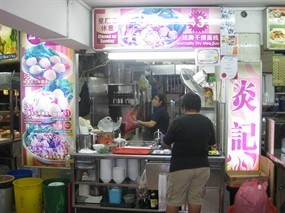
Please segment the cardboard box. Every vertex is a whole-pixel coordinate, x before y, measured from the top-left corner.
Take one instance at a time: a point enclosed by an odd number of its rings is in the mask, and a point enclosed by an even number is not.
[[[260,167],[258,171],[226,171],[226,180],[227,186],[232,187],[239,187],[243,183],[251,180],[256,179],[261,182],[268,181],[270,197],[274,196],[273,195],[274,177],[274,165],[272,161],[266,157],[262,156],[260,156]]]
[[[228,186],[231,187],[239,187],[243,183],[249,181],[253,179],[257,179],[257,180],[262,182],[264,181],[268,181],[269,178],[264,172],[260,171],[227,171],[226,174],[226,181]]]

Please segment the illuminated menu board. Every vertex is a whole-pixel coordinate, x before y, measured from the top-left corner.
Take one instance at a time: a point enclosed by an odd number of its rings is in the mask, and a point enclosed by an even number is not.
[[[73,50],[67,48],[50,42],[41,42],[39,38],[22,32],[21,37],[21,50],[22,54],[21,63],[21,113],[22,127],[23,161],[24,165],[29,166],[65,167],[70,152],[74,146],[74,111],[75,107],[74,98],[74,81],[73,58],[74,54]]]
[[[102,8],[93,10],[93,47],[95,50],[118,49],[136,49],[179,49],[196,47],[207,48],[220,48],[220,8],[188,8],[183,8]]]
[[[244,170],[259,170],[259,160],[261,140],[260,139],[260,125],[261,103],[261,64],[257,62],[255,63],[238,63],[238,77],[228,80],[227,93],[227,98],[226,103],[228,103],[227,110],[227,128],[228,126],[227,135],[227,156],[226,161],[227,165],[226,169],[230,171],[235,170],[235,171]]]
[[[277,50],[284,50],[285,48],[285,7],[274,7],[270,8],[267,8],[266,11],[266,41],[267,47],[268,49]]]
[[[16,30],[0,24],[0,63],[3,62],[13,60],[17,60],[18,58],[18,31]]]

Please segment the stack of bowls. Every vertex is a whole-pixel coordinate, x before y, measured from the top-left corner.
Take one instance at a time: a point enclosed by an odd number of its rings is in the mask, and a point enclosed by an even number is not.
[[[101,180],[105,183],[109,183],[112,179],[112,159],[100,159],[100,176]]]
[[[120,184],[121,183],[125,180],[125,169],[122,167],[113,167],[113,179],[116,183]]]
[[[127,176],[127,159],[123,159],[119,158],[120,159],[116,159],[116,166],[119,167],[123,167],[124,169],[125,174],[124,175],[125,179]]]
[[[128,176],[132,181],[136,181],[136,180],[140,175],[140,167],[139,160],[137,159],[128,159]]]

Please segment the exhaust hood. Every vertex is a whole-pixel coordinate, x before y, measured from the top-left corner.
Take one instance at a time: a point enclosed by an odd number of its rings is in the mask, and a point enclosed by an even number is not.
[[[108,55],[108,59],[111,60],[141,60],[139,61],[148,60],[154,61],[159,60],[194,60],[195,58],[195,51],[181,52],[173,52],[175,51],[169,52],[154,52],[148,51],[150,52],[109,52]]]

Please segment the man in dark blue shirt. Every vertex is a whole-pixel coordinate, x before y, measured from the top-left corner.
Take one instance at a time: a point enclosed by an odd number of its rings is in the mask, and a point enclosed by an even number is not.
[[[135,122],[136,124],[141,125],[148,128],[149,135],[149,139],[153,139],[153,136],[155,132],[159,129],[159,131],[163,134],[165,134],[168,128],[169,124],[169,120],[170,118],[168,113],[166,109],[166,102],[162,94],[156,94],[152,99],[152,105],[154,108],[153,113],[151,116],[151,117],[150,121],[143,121],[139,120]]]

